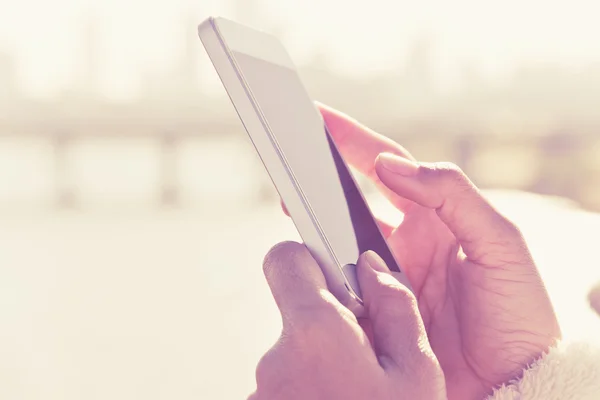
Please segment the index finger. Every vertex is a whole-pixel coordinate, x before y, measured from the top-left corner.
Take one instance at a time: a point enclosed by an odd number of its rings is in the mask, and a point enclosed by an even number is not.
[[[390,201],[401,211],[406,211],[411,202],[399,196],[384,185],[377,174],[375,168],[375,161],[380,153],[391,153],[411,160],[415,158],[403,147],[389,138],[377,133],[348,116],[323,104],[317,103],[319,109],[330,134],[344,160],[350,165],[369,178]]]

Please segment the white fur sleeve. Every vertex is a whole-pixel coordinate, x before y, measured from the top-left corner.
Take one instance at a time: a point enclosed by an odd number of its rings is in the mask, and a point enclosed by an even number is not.
[[[540,359],[531,365],[529,369],[525,370],[521,379],[506,384],[496,390],[487,400],[600,400],[600,349],[589,344],[579,343],[567,344],[563,343],[552,349]]]

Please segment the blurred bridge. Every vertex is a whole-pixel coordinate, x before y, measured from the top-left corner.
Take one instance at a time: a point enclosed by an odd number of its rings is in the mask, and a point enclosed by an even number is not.
[[[93,138],[112,139],[117,140],[131,138],[145,139],[152,138],[159,142],[160,152],[159,166],[160,174],[160,196],[159,203],[163,205],[177,205],[179,200],[178,175],[176,164],[180,144],[187,139],[208,137],[212,135],[232,133],[243,129],[237,120],[202,120],[191,118],[154,118],[146,116],[142,118],[86,118],[58,119],[24,118],[20,120],[0,121],[0,140],[4,138],[24,138],[47,139],[52,145],[54,156],[54,172],[55,202],[58,207],[65,208],[75,207],[78,202],[78,195],[75,188],[67,183],[66,177],[70,168],[67,155],[71,146]]]
[[[401,143],[419,159],[427,161],[453,161],[462,167],[476,183],[483,187],[505,187],[567,197],[595,210],[600,209],[600,127],[574,127],[548,132],[505,132],[494,134],[459,125],[400,121],[364,121],[371,126]],[[43,118],[34,116],[0,120],[0,138],[44,138],[52,144],[54,155],[53,185],[55,189],[55,202],[58,207],[75,207],[78,203],[78,191],[66,178],[70,168],[67,155],[72,145],[91,139],[151,139],[157,141],[160,149],[159,166],[159,198],[157,204],[175,206],[179,205],[181,190],[178,177],[177,159],[180,147],[187,140],[235,134],[245,137],[242,125],[236,118],[209,119],[181,116],[165,118],[146,114],[142,116],[112,114],[108,117]],[[267,178],[258,192],[269,196],[274,193]]]

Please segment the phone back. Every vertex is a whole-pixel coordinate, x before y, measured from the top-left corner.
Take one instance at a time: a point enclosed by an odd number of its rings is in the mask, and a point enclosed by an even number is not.
[[[399,267],[389,249],[355,181],[326,130],[324,122],[303,84],[291,59],[281,43],[273,36],[221,18],[210,19],[199,26],[200,37],[245,127],[306,245],[321,266],[331,291],[344,304],[357,313],[361,313],[360,289],[356,280],[354,266],[360,254],[367,250],[374,250],[385,260],[391,270],[399,271]]]

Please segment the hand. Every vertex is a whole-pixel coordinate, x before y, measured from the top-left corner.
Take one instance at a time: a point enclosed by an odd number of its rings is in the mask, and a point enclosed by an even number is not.
[[[599,315],[600,313],[600,282],[594,286],[590,292],[588,297],[590,305]]]
[[[335,142],[345,161],[373,180],[383,193],[405,216],[398,228],[379,221],[389,244],[414,290],[432,348],[444,371],[449,399],[480,399],[491,392],[494,387],[520,375],[523,369],[540,356],[560,338],[561,334],[550,300],[523,238],[516,226],[500,214],[456,166],[445,163],[417,163],[405,149],[391,140],[372,131],[339,112],[321,106],[321,112]]]
[[[372,251],[360,257],[357,266],[357,273],[366,306],[371,318],[375,349],[371,344],[352,313],[340,304],[327,290],[324,275],[304,245],[291,242],[276,245],[265,258],[264,269],[268,282],[283,319],[283,330],[279,341],[260,361],[256,371],[257,390],[248,400],[307,400],[358,399],[387,400],[393,398],[419,399],[436,400],[446,399],[443,373],[429,345],[413,294],[392,277],[382,260]]]

